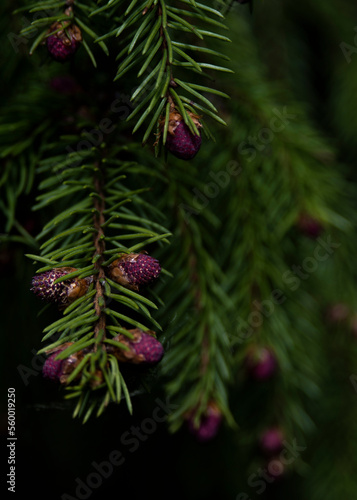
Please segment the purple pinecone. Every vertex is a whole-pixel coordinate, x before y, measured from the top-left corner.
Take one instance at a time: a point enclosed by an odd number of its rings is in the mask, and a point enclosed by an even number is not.
[[[189,160],[194,158],[198,152],[200,148],[202,140],[200,135],[193,134],[185,123],[182,120],[177,127],[175,131],[174,135],[168,135],[166,141],[166,147],[172,154],[178,158],[185,160]]]
[[[209,403],[205,413],[201,419],[198,426],[195,425],[195,413],[192,414],[188,420],[188,428],[191,433],[195,436],[197,440],[201,442],[205,442],[209,441],[215,437],[218,432],[220,426],[222,421],[222,415],[219,409],[215,403]]]
[[[57,382],[59,381],[62,374],[63,374],[63,369],[62,371],[64,360],[62,359],[56,360],[57,355],[65,349],[63,348],[52,353],[46,360],[43,366],[42,371],[44,377]]]
[[[312,239],[317,239],[323,231],[323,227],[321,223],[315,218],[306,213],[302,213],[298,218],[297,225],[302,234]]]
[[[260,445],[262,450],[266,453],[272,455],[278,453],[282,450],[284,437],[283,432],[279,428],[273,427],[265,430],[260,438]]]
[[[134,338],[131,339],[122,334],[117,335],[114,339],[124,345],[129,349],[125,350],[120,348],[114,349],[114,353],[119,361],[137,364],[142,364],[153,365],[160,362],[164,354],[164,349],[161,343],[156,339],[154,332],[146,333],[137,328],[129,330],[127,331],[132,334]]]
[[[163,346],[156,338],[149,334],[143,332],[141,335],[141,339],[137,342],[129,343],[132,348],[135,352],[136,356],[143,357],[143,362],[147,364],[156,364],[162,359],[164,352]]]
[[[348,305],[344,303],[336,303],[331,305],[330,305],[326,312],[326,318],[329,323],[334,324],[340,324],[344,322],[349,319],[350,314],[350,310]]]
[[[161,268],[158,260],[144,253],[140,254],[131,253],[133,254],[127,254],[116,260],[109,266],[109,276],[115,281],[124,286],[134,290],[138,290],[142,287],[150,285],[160,276]]]
[[[82,37],[80,29],[74,25],[65,27],[60,23],[56,23],[50,27],[50,32],[56,31],[54,34],[50,35],[46,38],[46,43],[48,51],[52,58],[57,61],[62,63],[70,60],[79,47]]]
[[[189,160],[194,158],[198,152],[200,148],[202,140],[200,131],[201,123],[200,123],[197,115],[190,113],[192,119],[199,131],[198,135],[193,133],[185,123],[181,115],[178,112],[174,111],[170,113],[169,120],[168,132],[165,145],[168,150],[176,157],[185,160]]]
[[[55,303],[61,306],[67,306],[76,299],[84,295],[89,287],[89,280],[80,279],[74,278],[55,283],[57,279],[62,277],[71,272],[77,270],[74,268],[63,267],[65,268],[56,268],[51,270],[34,276],[32,280],[32,286],[31,290],[40,298],[49,302]]]
[[[271,350],[264,347],[260,347],[250,352],[249,352],[246,360],[247,368],[251,376],[257,380],[263,380],[268,379],[273,376],[276,371],[277,367],[277,362],[275,356]]]

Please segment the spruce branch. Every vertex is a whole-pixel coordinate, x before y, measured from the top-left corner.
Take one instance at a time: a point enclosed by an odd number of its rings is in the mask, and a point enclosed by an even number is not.
[[[204,102],[209,107],[207,114],[222,123],[226,124],[218,115],[218,111],[202,93],[218,93],[223,97],[228,97],[225,93],[181,79],[175,78],[175,73],[182,72],[179,67],[204,75],[203,69],[231,72],[230,69],[209,63],[196,61],[196,54],[201,53],[221,57],[220,53],[200,45],[183,44],[176,40],[180,31],[189,31],[202,41],[206,37],[213,37],[226,41],[230,40],[219,33],[203,30],[188,22],[186,18],[192,18],[198,23],[208,24],[220,29],[226,29],[226,25],[210,16],[223,17],[220,13],[214,9],[196,2],[184,2],[190,10],[175,7],[168,4],[163,0],[157,2],[149,2],[145,1],[138,6],[132,2],[124,13],[122,24],[97,39],[98,43],[113,36],[120,37],[122,49],[117,56],[119,64],[115,80],[119,80],[129,71],[136,66],[142,66],[137,75],[139,86],[132,94],[131,99],[136,106],[134,110],[127,119],[131,120],[140,112],[140,117],[133,129],[133,133],[149,120],[142,139],[143,145],[147,142],[153,130],[159,132],[159,119],[172,103],[179,109],[185,123],[193,134],[198,134],[197,129],[190,116],[191,110],[181,101],[185,98],[195,114],[206,111],[206,107],[201,107],[192,100],[193,97]],[[107,7],[103,6],[90,15],[94,16],[108,9],[113,13],[120,8],[121,3],[108,2]],[[164,131],[164,144],[167,136],[168,119],[166,120],[166,127]],[[180,87],[184,94],[173,92],[175,87]]]
[[[228,407],[228,389],[231,378],[231,360],[225,320],[230,301],[229,297],[219,291],[218,281],[222,279],[221,273],[213,257],[207,249],[207,240],[203,236],[206,232],[202,225],[192,220],[188,225],[181,206],[190,196],[191,183],[195,184],[194,173],[188,174],[174,164],[167,173],[169,185],[168,196],[172,210],[172,222],[176,229],[168,262],[175,277],[176,290],[172,293],[159,313],[167,315],[175,314],[175,325],[169,324],[166,330],[169,338],[170,348],[163,361],[163,374],[168,380],[166,384],[168,394],[179,403],[179,408],[171,414],[169,419],[171,432],[175,431],[192,417],[195,425],[199,424],[212,404],[231,426],[236,425]],[[180,178],[180,184],[174,181]]]
[[[293,486],[296,497],[331,500],[356,497],[356,355],[357,307],[355,251],[356,230],[354,151],[355,123],[355,33],[351,24],[356,9],[349,1],[309,2],[254,2],[256,15],[251,23],[252,0],[220,0],[207,4],[189,0],[16,0],[17,5],[27,4],[13,15],[0,16],[0,23],[10,42],[4,45],[2,109],[0,120],[0,212],[5,219],[1,263],[7,274],[14,269],[3,294],[16,297],[24,313],[33,303],[21,294],[23,283],[21,259],[25,245],[28,259],[37,265],[32,287],[44,298],[54,299],[46,312],[55,315],[43,329],[40,353],[46,355],[44,372],[58,384],[73,407],[73,415],[85,422],[111,405],[132,411],[131,397],[152,372],[133,366],[144,354],[133,349],[140,339],[157,348],[160,340],[167,348],[162,365],[166,397],[179,406],[169,417],[171,432],[188,422],[203,427],[209,409],[240,429],[228,443],[238,440],[231,468],[242,474],[225,475],[220,494],[251,496],[253,472],[266,479],[268,497]],[[183,164],[170,156],[168,165],[157,159],[163,146],[168,152],[174,126],[182,124],[195,136],[215,137],[218,143],[207,141],[194,163]],[[143,288],[124,271],[148,261],[154,276],[158,265],[145,251],[149,250],[166,266],[154,288]],[[249,361],[263,347],[274,354],[274,372],[269,380],[254,379]],[[49,39],[70,40],[78,34],[71,58],[63,65],[48,61]],[[269,456],[260,439],[261,431],[274,425],[286,440],[288,450]],[[264,474],[294,447],[302,454],[281,466],[282,483]],[[304,236],[299,215],[313,214],[320,241]],[[55,79],[69,72],[80,90],[50,89]],[[137,146],[153,141],[156,156]],[[14,331],[14,324],[4,316],[3,330]],[[6,0],[0,10],[10,15],[10,0]],[[325,253],[323,243],[338,244]],[[36,318],[26,331],[38,330]],[[19,37],[16,24],[26,22]],[[229,123],[229,134],[220,126]]]
[[[123,2],[109,2],[99,8],[90,0],[85,3],[63,3],[63,10],[54,15],[35,20],[20,33],[26,36],[33,36],[39,27],[45,28],[36,39],[30,51],[31,54],[41,44],[47,43],[49,51],[54,43],[53,58],[65,61],[78,47],[81,42],[96,67],[95,55],[84,37],[88,37],[97,43],[108,56],[109,50],[104,41],[113,37],[119,38],[121,49],[116,57],[119,63],[114,81],[119,80],[136,66],[142,66],[137,75],[139,85],[132,93],[131,100],[135,107],[127,120],[137,117],[133,132],[146,125],[142,140],[143,146],[154,132],[158,138],[155,144],[159,145],[159,138],[163,136],[162,145],[166,143],[169,124],[168,110],[174,105],[192,134],[198,135],[197,126],[191,115],[202,113],[224,125],[225,121],[218,115],[218,110],[204,94],[211,93],[225,98],[229,97],[225,92],[186,80],[186,70],[210,78],[206,71],[216,71],[231,72],[228,68],[214,64],[210,61],[196,61],[197,54],[221,58],[221,54],[200,44],[207,38],[231,41],[217,31],[209,31],[200,27],[212,26],[215,30],[227,29],[224,24],[216,19],[223,17],[218,11],[201,3],[191,2],[181,2],[188,8],[180,8],[169,5],[163,0],[156,2],[131,3],[122,15]],[[108,33],[98,36],[89,25],[95,18],[104,19],[107,23],[110,18],[114,19],[113,28]],[[192,33],[200,41],[195,44],[180,43],[180,35],[182,31]],[[49,10],[47,2],[39,2],[31,11]],[[213,136],[205,124],[203,129],[208,138]],[[68,48],[70,39],[73,46]],[[187,20],[192,18],[194,25]]]
[[[146,218],[136,217],[143,225],[116,223],[122,217],[135,220],[136,214],[124,207],[134,199],[139,200],[139,194],[146,189],[131,190],[123,184],[131,168],[139,168],[135,163],[102,158],[102,151],[93,149],[90,153],[83,152],[81,161],[72,158],[56,157],[65,167],[63,182],[55,187],[51,176],[58,170],[55,162],[45,157],[38,167],[42,174],[48,174],[47,180],[41,183],[43,193],[38,196],[37,210],[56,204],[57,214],[47,223],[37,239],[45,240],[41,246],[42,254],[38,256],[31,254],[30,259],[47,264],[39,270],[33,281],[33,290],[41,296],[49,296],[58,302],[64,316],[45,328],[43,341],[53,340],[42,352],[57,355],[52,363],[63,361],[60,382],[64,385],[67,399],[78,398],[73,415],[82,418],[85,422],[95,411],[98,417],[111,401],[118,403],[124,398],[130,412],[132,408],[129,391],[119,366],[133,359],[135,363],[154,362],[134,352],[130,341],[159,344],[153,332],[137,318],[142,314],[158,331],[162,328],[152,316],[147,306],[157,308],[152,301],[141,295],[138,287],[133,291],[127,289],[129,283],[125,277],[117,283],[117,274],[108,276],[117,261],[124,256],[141,256],[133,251],[156,241],[167,241],[168,231],[157,233],[152,226],[160,227]],[[140,242],[127,247],[121,242],[126,239]],[[69,168],[74,160],[76,168]],[[118,229],[123,234],[117,235]],[[151,258],[141,257],[146,261]]]
[[[62,40],[66,43],[73,38],[77,42],[81,42],[95,68],[97,66],[96,59],[87,40],[95,41],[98,37],[90,25],[89,14],[96,8],[96,3],[90,0],[87,0],[86,4],[70,0],[50,3],[44,0],[30,6],[21,8],[14,11],[15,15],[27,9],[28,14],[43,13],[40,19],[35,19],[27,26],[20,31],[20,35],[30,38],[36,37],[28,53],[32,55],[40,45],[48,44],[50,39],[54,36]],[[107,56],[109,55],[108,46],[102,41],[97,44]],[[81,11],[80,15],[77,10]],[[41,30],[38,35],[39,28]]]

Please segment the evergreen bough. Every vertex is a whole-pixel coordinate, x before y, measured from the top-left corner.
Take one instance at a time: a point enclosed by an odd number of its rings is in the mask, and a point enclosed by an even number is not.
[[[356,136],[352,111],[355,98],[353,63],[347,66],[339,44],[351,38],[349,9],[342,16],[338,2],[275,2],[270,24],[265,22],[266,3],[254,1],[254,11],[238,4],[243,2],[145,1],[20,2],[11,17],[12,29],[3,79],[10,98],[2,101],[0,124],[1,190],[0,209],[6,220],[2,240],[7,247],[21,244],[39,274],[67,266],[75,269],[67,279],[91,279],[87,292],[69,305],[45,328],[41,353],[50,353],[66,343],[57,359],[84,353],[65,385],[65,398],[75,399],[73,414],[85,421],[124,399],[132,412],[131,395],[155,379],[161,380],[167,394],[179,406],[169,417],[170,430],[177,431],[185,421],[198,426],[213,403],[244,445],[255,451],[257,433],[274,423],[306,449],[290,467],[304,474],[308,463],[319,469],[318,477],[309,476],[302,490],[311,500],[353,498],[356,492],[355,467],[356,434],[352,427],[357,412],[355,395],[356,349],[351,333],[357,305],[355,258],[355,174],[350,165],[356,151],[349,138]],[[105,271],[120,255],[145,251],[159,260],[163,268],[158,283],[142,292],[130,290],[110,279]],[[130,340],[134,329],[156,333],[166,352],[158,368],[131,371],[113,355],[113,349],[127,349],[113,338],[122,333]],[[318,33],[337,57],[329,62],[329,84],[336,92],[323,101],[310,83],[309,59],[301,56],[322,47],[308,45],[311,15],[320,22]],[[193,162],[175,160],[165,149],[171,110],[176,110],[192,134],[199,133],[192,116],[200,116],[204,144]],[[80,28],[84,41],[66,68],[48,59],[45,42],[54,24],[71,22]],[[278,369],[272,379],[261,384],[250,381],[246,368],[247,355],[262,347],[273,349]],[[301,265],[311,259],[322,240],[336,243],[326,260],[301,278]],[[302,236],[298,223],[300,214],[309,214],[321,228],[321,241]],[[326,310],[334,302],[343,302],[349,311],[346,323],[326,323]],[[23,222],[22,203],[30,204],[39,229],[36,234]],[[261,463],[257,457],[248,462],[238,451],[234,469],[243,466],[247,476]],[[67,67],[74,79],[69,88],[51,85],[65,72]],[[338,36],[331,28],[331,19],[337,19]],[[343,412],[337,407],[335,393],[343,403]],[[340,460],[335,463],[330,449],[336,450]],[[334,117],[327,127],[325,115]]]

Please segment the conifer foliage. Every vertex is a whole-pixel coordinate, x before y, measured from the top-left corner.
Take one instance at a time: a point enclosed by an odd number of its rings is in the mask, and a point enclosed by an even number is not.
[[[134,326],[144,337],[147,353],[159,348],[158,355],[144,354],[136,361],[159,362],[162,356],[155,332],[148,329],[147,324],[160,331],[161,327],[149,311],[157,309],[157,304],[142,290],[157,280],[161,270],[158,260],[146,254],[148,246],[168,244],[171,233],[155,221],[151,213],[156,207],[147,210],[142,194],[149,188],[138,177],[154,175],[138,163],[129,148],[119,144],[101,142],[94,147],[73,133],[60,136],[61,146],[54,138],[39,150],[36,168],[39,193],[33,210],[43,211],[54,205],[54,216],[48,220],[36,238],[41,253],[26,256],[43,265],[33,278],[31,290],[41,299],[57,304],[63,315],[45,329],[42,341],[52,341],[38,353],[57,353],[54,362],[64,361],[66,376],[59,376],[58,380],[65,385],[66,398],[78,398],[73,415],[83,417],[84,423],[95,410],[98,417],[111,401],[119,403],[123,395],[131,412],[130,393],[119,365],[133,358],[124,354],[136,343],[130,326]],[[29,55],[45,50],[58,63],[75,62],[75,55],[82,45],[95,69],[97,65],[94,47],[99,47],[108,57],[110,41],[112,60],[118,66],[113,81],[125,82],[126,74],[135,67],[137,84],[130,97],[133,108],[127,120],[137,119],[132,133],[145,124],[143,146],[150,138],[156,147],[156,155],[165,143],[171,153],[184,160],[191,160],[197,153],[201,143],[201,128],[209,135],[209,129],[199,120],[198,111],[224,124],[216,108],[204,94],[209,93],[226,97],[224,92],[187,80],[189,73],[205,78],[205,70],[231,72],[228,68],[195,59],[200,52],[213,58],[228,58],[200,43],[205,37],[229,41],[220,31],[227,29],[218,10],[201,3],[182,1],[178,7],[162,1],[137,2],[111,1],[99,5],[94,2],[37,2],[14,11],[41,15],[21,31],[20,35],[35,39],[29,50]],[[64,144],[69,141],[72,145],[77,140],[77,150],[63,155]],[[144,210],[145,215],[135,209],[135,204]],[[129,185],[142,184],[137,190]],[[132,177],[133,181],[127,184],[127,177]],[[59,93],[63,92],[59,81]]]
[[[11,260],[12,249],[19,251],[22,264],[31,268],[32,279],[21,285],[38,309],[38,319],[51,318],[42,331],[35,323],[38,355],[44,355],[43,382],[69,402],[72,415],[84,423],[103,418],[106,410],[136,412],[132,397],[159,387],[174,405],[167,419],[167,430],[173,434],[183,431],[202,446],[220,436],[234,471],[243,471],[240,475],[221,469],[227,483],[221,486],[222,497],[246,500],[283,486],[281,498],[331,500],[356,498],[357,347],[356,232],[355,116],[357,59],[350,20],[357,11],[347,0],[303,2],[270,0],[18,0],[1,5],[0,28],[8,34],[2,74],[4,91],[0,99],[0,210],[5,224],[1,237],[1,262]],[[284,490],[284,480],[290,479],[300,487]]]

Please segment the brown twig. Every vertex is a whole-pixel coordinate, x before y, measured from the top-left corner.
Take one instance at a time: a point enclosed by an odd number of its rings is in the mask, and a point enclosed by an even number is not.
[[[95,248],[94,257],[97,257],[94,264],[95,273],[94,278],[96,293],[94,301],[95,307],[95,311],[98,317],[98,319],[94,327],[95,338],[97,338],[100,332],[103,331],[103,337],[105,336],[106,316],[103,311],[104,307],[104,297],[102,281],[105,277],[104,269],[102,265],[104,258],[105,244],[103,227],[102,227],[105,221],[104,213],[105,205],[105,199],[102,187],[102,183],[100,177],[96,176],[94,185],[97,195],[94,199],[94,205],[95,211],[93,219],[94,219],[95,237],[94,242]]]

